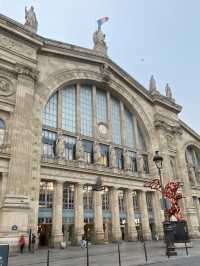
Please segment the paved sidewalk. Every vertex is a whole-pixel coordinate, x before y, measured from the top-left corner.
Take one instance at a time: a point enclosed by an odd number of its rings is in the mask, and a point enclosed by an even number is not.
[[[193,240],[193,247],[188,249],[189,257],[187,257],[185,249],[181,248],[177,249],[178,256],[168,259],[165,255],[165,244],[161,241],[152,241],[146,242],[147,251],[148,259],[148,264],[160,265],[194,265],[189,262],[190,257],[196,258],[195,260],[199,261],[200,257],[200,240]],[[50,249],[50,266],[82,266],[87,265],[86,260],[86,249],[82,249],[78,247],[70,247],[64,250],[58,249]],[[118,259],[117,244],[109,244],[107,245],[93,245],[89,246],[89,254],[90,266],[115,266],[119,265]],[[122,266],[132,266],[145,265],[145,257],[144,253],[143,244],[139,242],[130,243],[124,242],[120,244],[121,256],[121,261]],[[28,266],[33,265],[42,266],[46,266],[47,254],[47,249],[43,249],[37,251],[33,254],[26,253],[17,255],[9,258],[9,266]],[[180,260],[184,260],[180,264],[176,262]],[[186,264],[182,263],[186,261]]]

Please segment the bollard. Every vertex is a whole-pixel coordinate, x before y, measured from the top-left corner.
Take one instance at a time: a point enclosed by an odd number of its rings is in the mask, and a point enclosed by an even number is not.
[[[89,250],[88,239],[86,240],[87,246],[87,266],[89,266]]]
[[[119,262],[119,266],[121,266],[121,259],[120,246],[119,241],[118,240],[118,254]]]
[[[145,241],[143,241],[143,245],[145,256],[146,263],[148,260],[146,247],[146,245]]]
[[[47,256],[47,266],[49,266],[49,261],[50,251],[48,249]]]
[[[185,247],[187,256],[188,256],[188,249],[186,241],[185,243]]]

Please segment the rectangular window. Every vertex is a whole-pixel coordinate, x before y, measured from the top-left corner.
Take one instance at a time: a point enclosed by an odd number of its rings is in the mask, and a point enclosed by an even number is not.
[[[124,212],[125,211],[124,200],[124,194],[122,190],[119,190],[118,193],[118,198],[119,206],[119,210],[120,212]]]
[[[42,135],[43,149],[42,154],[43,152],[42,157],[45,158],[54,158],[54,154],[55,142],[57,134],[53,132],[45,130],[43,130]]]
[[[104,211],[108,211],[109,209],[109,192],[108,191],[104,191],[102,195],[102,208]]]
[[[71,185],[67,183],[64,183],[63,190],[63,208],[66,209],[74,209],[74,185]]]
[[[135,212],[139,212],[139,202],[138,195],[137,191],[134,191],[133,194],[133,204],[134,210]]]
[[[82,140],[84,151],[84,158],[85,162],[89,164],[93,163],[93,142],[86,140]]]
[[[137,156],[136,152],[133,152],[129,151],[128,154],[129,154],[130,162],[130,167],[132,172],[137,172]]]
[[[39,203],[39,207],[42,208],[49,208],[51,209],[53,205],[53,182],[43,181],[41,181],[40,184],[40,188]]]
[[[57,127],[57,93],[52,96],[51,97],[48,102],[44,108],[43,113],[43,125],[44,125],[55,128]]]
[[[76,132],[76,93],[75,86],[72,86],[62,90],[62,128],[68,131],[72,132]]]
[[[116,155],[117,167],[119,169],[123,169],[124,168],[123,155],[123,151],[120,149],[119,148],[115,148]]]
[[[133,117],[131,113],[129,111],[125,110],[125,144],[130,147],[133,147],[134,145],[134,140],[133,138],[134,134],[133,129]]]
[[[109,165],[109,147],[107,145],[101,144],[100,143],[101,155],[101,165],[105,165],[103,166],[108,167]]]
[[[81,134],[88,136],[92,136],[92,90],[91,86],[82,86],[80,92],[80,105],[81,123]]]
[[[151,192],[147,192],[146,195],[147,206],[148,212],[152,212],[153,210],[153,197],[151,196],[153,196]]]
[[[85,186],[83,192],[83,201],[84,209],[90,210],[93,209],[93,195],[92,186]]]
[[[97,89],[96,94],[96,109],[97,123],[102,122],[107,123],[107,97],[106,92],[105,92],[101,90]]]
[[[113,138],[113,142],[116,144],[121,144],[121,135],[120,118],[120,105],[119,101],[114,98],[112,98],[112,128]]]
[[[148,159],[148,155],[143,154],[142,156],[143,158],[143,163],[144,169],[143,169],[145,174],[149,174],[149,166]]]
[[[65,156],[66,160],[75,160],[75,153],[76,143],[76,139],[73,137],[65,136]]]

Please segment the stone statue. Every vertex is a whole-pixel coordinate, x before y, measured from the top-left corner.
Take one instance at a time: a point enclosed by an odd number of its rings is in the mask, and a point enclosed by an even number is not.
[[[76,143],[76,160],[83,161],[84,161],[84,149],[81,139],[78,139]]]
[[[127,149],[124,149],[123,155],[124,157],[124,169],[128,171],[131,169],[131,163],[129,153]]]
[[[63,136],[61,135],[63,134],[58,134],[58,136],[55,143],[56,144],[55,149],[55,153],[56,157],[61,158],[65,157],[64,156],[65,148],[65,141]]]
[[[94,48],[93,49],[105,55],[107,54],[107,46],[105,40],[106,35],[100,30],[102,29],[99,29],[95,31],[93,35]]]
[[[101,164],[101,149],[99,143],[95,142],[94,143],[94,163],[99,164]]]
[[[31,7],[28,11],[26,6],[25,9],[25,24],[26,28],[35,33],[36,33],[38,28],[38,24],[35,12],[34,13],[34,8],[32,5]]]
[[[165,88],[166,96],[167,97],[171,99],[172,99],[172,92],[171,88],[170,88],[168,83],[167,83]]]
[[[113,146],[111,146],[110,149],[110,155],[111,167],[113,168],[117,168],[116,154],[115,150]]]

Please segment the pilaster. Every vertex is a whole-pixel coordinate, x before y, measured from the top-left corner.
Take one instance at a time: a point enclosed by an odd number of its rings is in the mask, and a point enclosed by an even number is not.
[[[52,229],[52,236],[53,246],[56,247],[60,247],[60,244],[63,240],[63,234],[62,230],[63,216],[63,181],[56,181],[54,185],[55,189],[54,187],[53,206],[53,210]]]
[[[95,241],[96,243],[100,243],[104,242],[104,235],[103,224],[102,207],[102,201],[101,192],[99,191],[94,191],[93,194],[94,213],[94,223],[95,237]]]
[[[153,207],[154,217],[155,221],[156,233],[159,238],[159,239],[163,239],[164,234],[163,229],[164,213],[162,209],[161,211],[160,196],[161,193],[157,191],[156,190],[153,194]]]
[[[139,191],[139,206],[141,218],[142,231],[144,240],[151,240],[151,232],[149,224],[148,209],[147,210],[146,193],[143,191]]]
[[[75,184],[74,199],[74,206],[75,210],[74,217],[75,237],[75,244],[78,245],[79,245],[80,241],[81,240],[84,233],[84,220],[83,203],[83,186],[84,185],[76,183],[78,184]]]
[[[134,215],[133,200],[132,190],[128,189],[126,189],[125,192],[125,203],[126,209],[127,227],[127,240],[130,241],[136,241],[137,239],[137,232],[135,223],[134,219]]]
[[[120,222],[119,207],[118,197],[118,193],[117,189],[113,187],[113,188],[110,189],[110,202],[112,218],[112,238],[113,242],[121,240],[122,235],[121,234]]]

